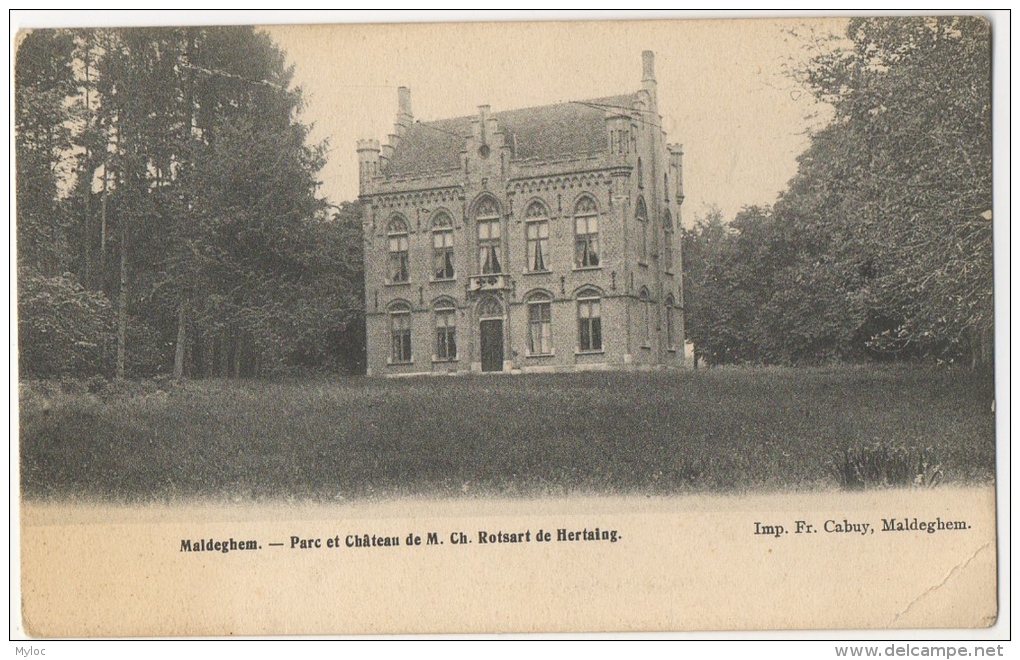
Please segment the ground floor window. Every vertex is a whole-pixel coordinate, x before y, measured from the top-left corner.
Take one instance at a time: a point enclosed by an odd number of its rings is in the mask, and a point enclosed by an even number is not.
[[[668,349],[676,349],[675,324],[674,316],[675,312],[675,303],[671,295],[667,300],[666,305],[666,343]]]
[[[412,361],[411,350],[411,318],[410,309],[406,306],[398,306],[391,309],[390,316],[391,351],[391,361],[395,363],[404,363]]]
[[[583,352],[601,351],[603,347],[601,321],[600,299],[596,298],[578,299],[579,350]]]
[[[450,308],[442,308],[436,310],[436,357],[440,360],[452,360],[457,358],[456,327],[456,313],[454,309]]]
[[[551,303],[548,299],[541,298],[531,300],[528,305],[529,317],[529,333],[528,338],[530,355],[548,355],[552,353]]]
[[[643,343],[644,346],[650,346],[651,342],[651,306],[650,297],[647,289],[642,289],[640,293],[640,302],[642,307],[643,319],[642,327]]]

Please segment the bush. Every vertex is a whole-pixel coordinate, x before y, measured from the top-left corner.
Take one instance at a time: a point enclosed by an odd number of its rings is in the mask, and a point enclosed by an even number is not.
[[[934,486],[941,482],[942,476],[941,465],[935,460],[931,448],[922,449],[910,447],[894,446],[879,441],[872,444],[846,448],[836,453],[829,467],[841,488],[855,490],[879,486]]]
[[[19,274],[18,337],[20,378],[113,377],[116,368],[117,316],[112,304],[102,292],[88,291],[69,273],[57,278],[23,274]],[[169,359],[169,349],[153,328],[132,317],[128,324],[126,372],[133,376],[151,376],[165,369]]]
[[[18,323],[19,341],[19,373],[22,378],[30,376],[43,377],[110,375],[114,364],[113,357],[116,345],[116,315],[108,299],[100,292],[87,291],[69,273],[55,278],[22,274],[19,278]]]

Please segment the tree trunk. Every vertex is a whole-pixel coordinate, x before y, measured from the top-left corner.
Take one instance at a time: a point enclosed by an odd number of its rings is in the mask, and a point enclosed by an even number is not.
[[[239,366],[240,368],[241,337],[239,332],[235,328],[231,332],[232,337],[231,364],[231,377],[237,379],[240,375]]]
[[[126,217],[121,217],[120,222],[121,243],[120,250],[120,283],[118,301],[118,334],[117,357],[117,368],[116,375],[118,379],[123,379],[125,375],[126,351],[128,324],[127,306],[128,290],[128,237]]]
[[[91,175],[94,174],[93,167],[90,137],[93,117],[91,108],[90,93],[91,80],[90,75],[90,61],[91,55],[89,37],[85,37],[85,111],[90,114],[86,124],[85,135],[87,136],[83,172],[87,179],[84,186],[84,198],[85,212],[83,232],[84,236],[82,240],[84,261],[84,270],[83,281],[86,289],[93,289],[93,277],[91,261],[91,232],[92,224],[91,213],[92,209],[91,196]]]
[[[103,179],[101,199],[101,216],[100,239],[101,239],[100,252],[99,275],[101,279],[99,288],[106,291],[106,257],[107,229],[107,166],[104,161],[103,170]]]
[[[226,328],[220,332],[218,343],[218,349],[219,375],[224,378],[229,378],[229,339]]]
[[[178,311],[177,330],[173,377],[178,382],[184,378],[185,372],[185,364],[187,337],[187,329],[185,309],[186,305],[185,301],[181,301]]]
[[[203,340],[205,345],[204,358],[202,369],[203,378],[207,378],[215,376],[215,348],[216,338],[207,332],[203,334]]]

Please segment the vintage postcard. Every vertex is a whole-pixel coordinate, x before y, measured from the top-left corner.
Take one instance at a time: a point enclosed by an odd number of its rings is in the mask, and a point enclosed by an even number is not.
[[[12,510],[19,521],[12,636],[26,639],[138,637],[871,630],[881,634],[946,629],[981,640],[1000,615],[996,483],[995,311],[993,306],[992,25],[985,17],[946,15],[663,20],[41,28],[17,32],[13,83],[18,355]]]

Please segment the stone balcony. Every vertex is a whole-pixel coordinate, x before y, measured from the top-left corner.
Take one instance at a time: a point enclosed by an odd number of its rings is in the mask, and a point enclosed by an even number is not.
[[[482,275],[476,275],[468,277],[467,288],[468,294],[495,291],[505,291],[512,290],[514,286],[514,282],[510,276],[506,274],[486,274]]]

